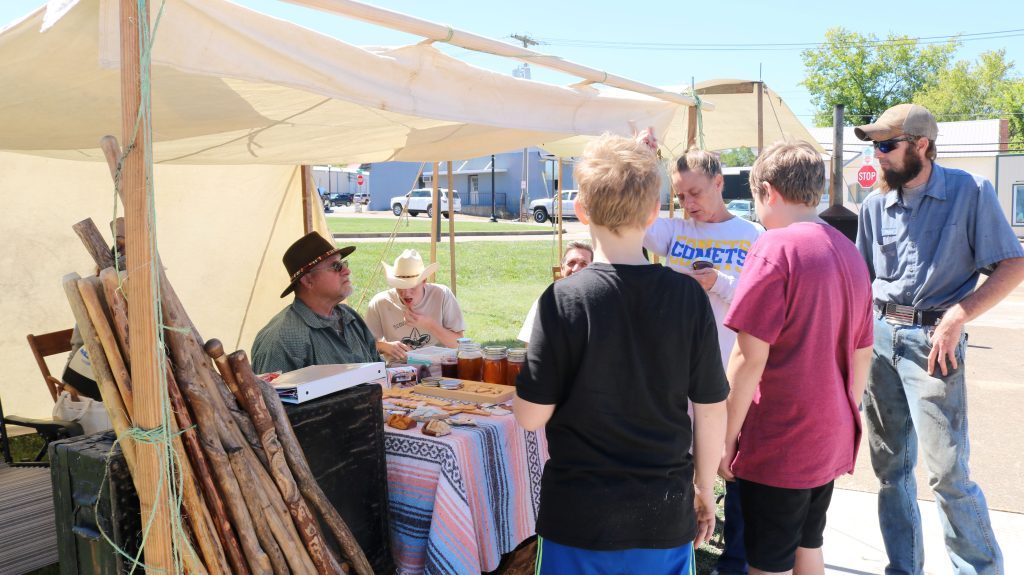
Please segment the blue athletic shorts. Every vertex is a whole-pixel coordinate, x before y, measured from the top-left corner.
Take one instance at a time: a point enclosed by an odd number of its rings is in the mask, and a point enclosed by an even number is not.
[[[577,574],[600,575],[696,575],[692,543],[669,549],[632,549],[609,551],[588,550],[559,544],[538,536],[536,568],[535,575],[573,575]]]

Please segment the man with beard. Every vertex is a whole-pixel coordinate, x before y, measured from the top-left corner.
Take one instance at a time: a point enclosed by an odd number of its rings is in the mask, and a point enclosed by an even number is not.
[[[291,282],[281,295],[282,299],[294,291],[295,300],[280,312],[257,334],[252,348],[253,366],[257,373],[296,370],[310,365],[377,362],[381,360],[372,334],[364,321],[353,308],[340,303],[353,292],[348,262],[345,258],[355,250],[354,246],[339,248],[316,232],[311,232],[292,244],[282,258]]]
[[[944,528],[946,545],[956,574],[1005,574],[1001,552],[994,536],[983,492],[969,477],[964,355],[967,338],[964,325],[995,305],[1024,280],[1024,251],[1001,211],[994,188],[986,179],[934,163],[938,128],[934,116],[924,107],[903,103],[886,110],[874,123],[855,128],[858,139],[873,142],[883,173],[882,189],[870,193],[861,207],[857,244],[869,267],[875,308],[874,351],[863,407],[873,469],[880,482],[877,512],[889,560],[886,575],[923,573],[923,546],[914,472],[919,447],[922,452]],[[989,278],[975,291],[979,273],[985,273]]]

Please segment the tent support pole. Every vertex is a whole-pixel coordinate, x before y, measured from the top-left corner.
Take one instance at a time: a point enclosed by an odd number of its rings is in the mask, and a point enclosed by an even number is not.
[[[686,148],[687,150],[696,147],[697,139],[697,118],[698,110],[694,105],[687,108],[687,143]]]
[[[695,105],[696,101],[693,97],[660,88],[568,61],[556,56],[548,55],[444,25],[431,22],[401,13],[377,7],[354,0],[284,0],[291,3],[345,16],[423,37],[429,40],[447,43],[451,45],[476,51],[521,60],[530,64],[557,70],[583,79],[582,84],[598,83],[646,95],[661,100],[683,105]],[[702,109],[711,111],[715,106],[708,102],[702,102]]]
[[[311,182],[311,170],[309,165],[301,165],[300,169],[302,193],[303,225],[303,235],[310,233],[313,229],[313,212],[311,194],[312,189]]]
[[[450,253],[449,257],[450,269],[450,285],[453,295],[457,295],[456,284],[455,234],[454,190],[453,162],[449,160],[447,164],[448,178],[448,184],[449,246]]]
[[[437,244],[439,240],[439,220],[440,216],[439,209],[439,162],[433,162],[432,167],[431,229],[431,244],[430,263],[437,262]],[[430,282],[436,282],[436,272],[430,278]]]
[[[149,28],[149,13],[140,14],[136,0],[120,0],[121,103],[122,141],[131,143],[123,160],[121,178],[125,208],[126,236],[126,252],[129,274],[127,293],[129,312],[129,329],[133,339],[130,352],[131,375],[134,387],[135,427],[148,430],[164,425],[162,405],[166,390],[160,388],[159,377],[162,364],[157,358],[156,275],[152,270],[160,264],[152,244],[153,233],[146,178],[146,145],[151,125],[141,121],[136,132],[136,118],[143,105],[140,68],[141,52],[138,22]],[[144,488],[139,494],[143,524],[153,515],[152,527],[144,542],[145,561],[148,573],[167,573],[173,564],[168,499],[170,487],[167,475],[161,473],[163,460],[161,444],[138,443],[137,448],[139,478],[135,482]]]
[[[564,164],[563,159],[559,156],[558,163],[558,174],[557,207],[557,224],[558,228],[557,232],[558,242],[558,257],[560,262],[563,252],[563,211],[563,206],[562,195],[564,186],[563,179],[563,172]]]
[[[758,156],[759,156],[764,146],[764,124],[763,101],[763,82],[758,81],[756,83],[757,95],[757,130]]]

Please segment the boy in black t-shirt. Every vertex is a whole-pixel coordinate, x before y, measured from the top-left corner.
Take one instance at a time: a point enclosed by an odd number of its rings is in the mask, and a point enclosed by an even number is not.
[[[537,527],[539,536],[537,567],[538,574],[597,573],[692,574],[694,546],[710,539],[714,526],[713,482],[724,444],[725,402],[729,390],[721,362],[715,320],[705,292],[693,278],[645,262],[641,249],[644,232],[658,214],[660,181],[657,160],[647,147],[625,138],[605,136],[590,144],[575,170],[579,191],[576,208],[580,221],[591,226],[595,260],[589,267],[550,286],[540,298],[526,364],[518,377],[514,413],[524,429],[546,428],[550,457],[544,471]],[[691,428],[686,401],[694,402],[694,456],[690,456]]]

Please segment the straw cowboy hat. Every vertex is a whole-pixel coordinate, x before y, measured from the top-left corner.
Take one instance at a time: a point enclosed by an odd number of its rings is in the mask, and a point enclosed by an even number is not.
[[[437,261],[425,267],[419,252],[410,249],[402,252],[395,261],[394,266],[390,266],[385,262],[380,262],[385,270],[387,283],[393,287],[401,289],[411,289],[415,287],[436,271],[438,267]]]
[[[318,264],[337,253],[340,253],[342,260],[356,250],[355,246],[349,246],[342,248],[338,248],[331,242],[316,232],[310,232],[292,244],[286,251],[283,257],[283,262],[289,276],[289,284],[280,297],[285,297],[294,290],[299,279]]]

